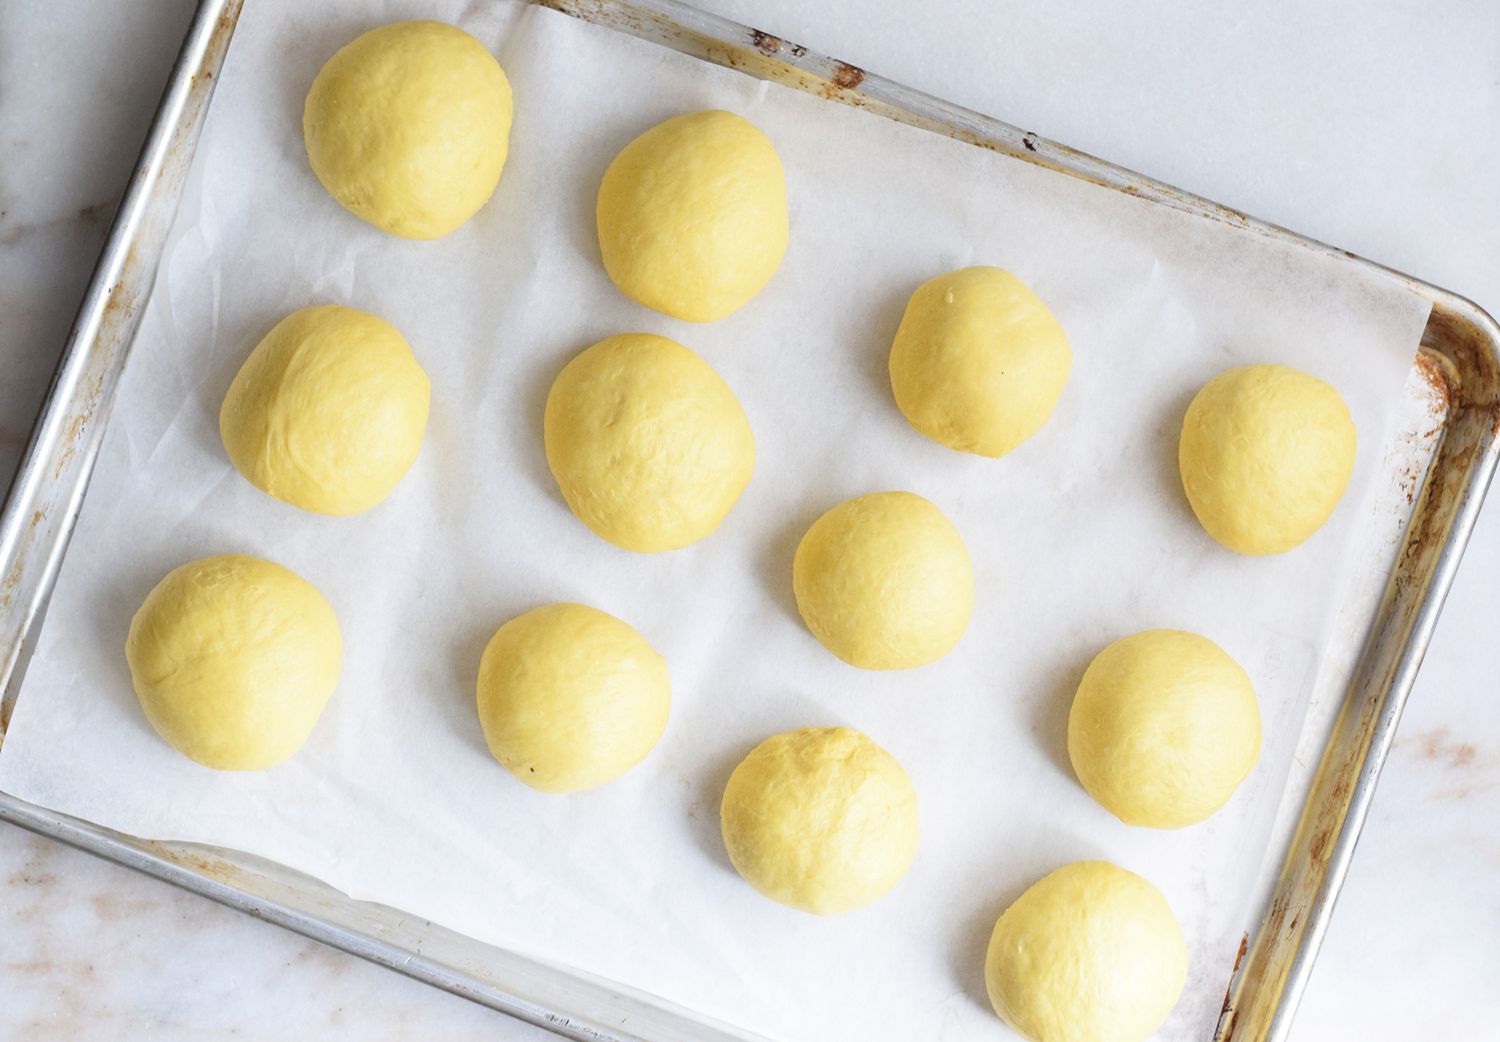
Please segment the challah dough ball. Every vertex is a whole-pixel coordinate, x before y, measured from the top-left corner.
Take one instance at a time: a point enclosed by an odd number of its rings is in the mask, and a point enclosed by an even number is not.
[[[822,915],[844,913],[872,902],[891,890],[907,872],[917,849],[919,834],[916,795],[906,774],[892,756],[864,734],[846,727],[804,729],[775,735],[754,748],[732,773],[721,804],[721,826],[726,849],[737,871],[761,894],[799,910]]]
[[[664,732],[670,707],[670,683],[666,662],[631,626],[607,613],[580,604],[556,603],[527,612],[502,625],[484,650],[477,685],[478,713],[490,752],[507,770],[536,790],[557,793],[593,788],[619,777],[646,757]]]
[[[747,418],[730,388],[700,356],[667,338],[648,334],[625,334],[608,338],[583,351],[564,367],[549,392],[545,408],[544,431],[547,461],[571,510],[594,532],[617,547],[640,552],[657,552],[683,547],[707,536],[721,523],[749,481],[755,464],[754,440]]]
[[[903,669],[934,662],[952,649],[963,635],[972,613],[974,590],[971,563],[961,536],[939,509],[921,496],[907,492],[879,492],[849,500],[821,516],[803,537],[794,557],[793,586],[799,613],[818,640],[841,660],[865,669]]]
[[[173,747],[196,762],[219,770],[260,770],[284,762],[304,744],[338,683],[342,653],[341,633],[333,609],[312,585],[284,567],[255,557],[233,554],[199,559],[174,569],[150,592],[132,620],[125,648],[136,694],[152,727]]]
[[[1127,824],[1174,829],[1201,821],[1223,806],[1256,764],[1261,746],[1261,724],[1255,695],[1248,674],[1214,642],[1193,633],[1151,629],[1113,642],[1094,658],[1078,687],[1069,717],[1068,744],[1070,759],[1082,785],[1097,801]]]
[[[232,463],[252,484],[276,498],[306,510],[331,516],[365,512],[386,497],[413,465],[421,445],[429,410],[430,382],[400,333],[383,318],[350,308],[328,305],[298,310],[277,324],[252,352],[230,386],[220,412],[220,434]]]
[[[947,447],[990,457],[1004,456],[1041,429],[1051,415],[1067,381],[1071,366],[1071,349],[1061,326],[1040,299],[1014,275],[996,267],[972,267],[938,276],[921,285],[912,296],[896,334],[888,364],[896,403],[916,430]]]
[[[437,239],[457,229],[487,202],[497,186],[506,159],[513,107],[511,88],[503,70],[483,44],[459,28],[436,21],[408,21],[388,25],[365,32],[332,56],[319,72],[307,96],[303,116],[304,142],[313,172],[332,196],[349,211],[381,230],[409,239]]]
[[[1333,386],[1305,373],[1280,365],[1257,365],[1230,369],[1203,386],[1186,411],[1179,447],[1179,466],[1186,495],[1204,530],[1227,548],[1250,556],[1285,552],[1304,542],[1328,520],[1344,492],[1354,468],[1357,432],[1348,408]]]
[[[785,173],[771,141],[749,121],[730,112],[711,110],[680,115],[655,126],[629,143],[606,169],[597,198],[597,225],[603,262],[609,276],[625,295],[653,309],[690,322],[708,322],[723,318],[749,302],[774,275],[789,242]]]
[[[989,997],[998,1015],[1031,1042],[1142,1042],[1163,1022],[1179,998],[1186,979],[1187,953],[1182,931],[1162,894],[1148,881],[1107,861],[1084,861],[1060,867],[1032,886],[1001,915],[994,929],[986,956],[985,975]]]

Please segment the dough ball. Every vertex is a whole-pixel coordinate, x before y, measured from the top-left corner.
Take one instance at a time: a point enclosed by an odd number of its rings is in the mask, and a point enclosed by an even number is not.
[[[1225,547],[1243,554],[1261,555],[1287,552],[1309,538],[1331,515],[1346,488],[1354,466],[1357,438],[1350,411],[1334,388],[1311,375],[1280,365],[1255,365],[1228,370],[1207,383],[1191,402],[1184,420],[1179,448],[1180,473],[1188,500],[1204,529]]]
[[[392,491],[413,464],[420,449],[429,409],[429,380],[399,332],[382,318],[350,308],[329,305],[298,310],[277,324],[253,350],[232,383],[220,410],[220,435],[233,464],[251,483],[274,497],[311,512],[348,516],[372,508]]]
[[[312,169],[329,193],[350,212],[386,232],[409,239],[436,239],[451,233],[477,212],[495,192],[506,159],[513,107],[511,88],[503,70],[481,42],[459,28],[436,21],[408,21],[369,30],[338,51],[320,70],[306,98],[303,120],[304,141]]]
[[[904,877],[915,855],[919,838],[916,796],[909,779],[895,759],[866,735],[846,727],[804,729],[775,735],[760,744],[734,769],[721,805],[721,824],[726,850],[737,871],[761,894],[794,908],[819,915],[843,913],[873,902],[890,890]]]
[[[971,617],[974,591],[970,560],[961,536],[935,505],[910,492],[881,492],[852,499],[823,514],[805,534],[794,556],[793,587],[800,614],[815,637],[844,662],[866,669],[901,669],[924,665],[943,657],[958,643]]]
[[[335,612],[315,587],[286,568],[256,557],[232,554],[199,559],[174,569],[151,591],[132,620],[125,648],[135,691],[150,724],[173,747],[196,762],[219,770],[261,770],[284,762],[304,744],[338,683],[342,654],[341,634]]]
[[[788,216],[784,172],[772,142],[750,122],[733,113],[713,110],[680,115],[655,126],[627,145],[606,169],[597,199],[597,224],[603,263],[610,277],[624,294],[652,309],[695,323],[721,319],[748,303],[772,277],[784,256],[788,239]]]
[[[536,608],[500,626],[483,653],[477,687],[478,714],[491,753],[511,774],[542,792],[568,792],[596,787],[619,777],[646,757],[665,730],[672,698],[666,661],[632,627],[607,613],[580,604],[560,603]]]
[[[1042,301],[1016,277],[996,267],[971,267],[933,278],[918,288],[909,301],[889,357],[889,372],[897,404],[915,429],[947,447],[990,457],[1002,457],[1041,429],[1051,415],[1070,374],[1072,354],[1065,332]]]
[[[998,919],[987,950],[985,972],[988,994],[998,1015],[1032,1042],[1143,1042],[1164,1020],[1180,996],[1186,979],[1187,953],[1182,931],[1162,894],[1148,880],[1106,861],[1075,862],[1053,871],[1022,894]]]
[[[657,552],[683,547],[713,533],[739,497],[754,470],[755,448],[749,422],[730,388],[700,356],[667,338],[648,334],[625,334],[609,338],[586,349],[564,367],[549,392],[543,421],[547,461],[571,510],[594,532],[617,547],[640,552]]]
[[[1201,636],[1171,629],[1140,632],[1110,644],[1093,659],[1078,687],[1069,717],[1068,746],[1072,766],[1085,789],[1101,804],[1127,824],[1174,829],[1199,822],[1219,810],[1254,767],[1260,752],[1261,726],[1255,693],[1247,674],[1221,647]]]

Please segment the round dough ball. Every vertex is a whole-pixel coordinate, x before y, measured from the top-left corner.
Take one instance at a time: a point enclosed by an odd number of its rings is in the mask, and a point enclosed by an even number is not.
[[[932,278],[913,293],[896,334],[889,360],[890,377],[897,404],[915,429],[946,447],[990,457],[1004,456],[1041,429],[1051,415],[1067,381],[1073,357],[1065,332],[1043,302],[1017,277],[996,267],[971,267]]]
[[[1256,697],[1248,675],[1225,651],[1205,637],[1182,631],[1152,629],[1113,642],[1093,659],[1078,687],[1069,717],[1068,744],[1070,759],[1081,784],[1101,804],[1127,824],[1175,829],[1199,822],[1223,806],[1254,767],[1260,753],[1261,727]]]
[[[320,70],[307,96],[303,119],[304,144],[314,173],[332,196],[350,212],[385,232],[411,239],[437,239],[457,229],[487,202],[497,186],[506,158],[513,111],[512,92],[504,71],[481,42],[457,27],[436,21],[408,21],[369,30],[338,51]]]
[[[751,478],[755,462],[754,439],[748,421],[731,389],[700,356],[667,338],[648,334],[625,334],[608,338],[586,349],[564,367],[548,393],[543,431],[548,464],[570,509],[594,532],[616,546],[639,552],[657,552],[684,547],[715,531]]]
[[[156,585],[132,619],[125,649],[135,691],[151,726],[180,753],[205,766],[222,770],[261,770],[286,761],[304,744],[338,683],[342,654],[341,634],[335,612],[314,586],[284,567],[256,557],[233,554],[199,559],[174,569]]]
[[[891,890],[905,875],[915,855],[919,838],[916,796],[909,779],[895,759],[866,735],[846,727],[802,729],[775,735],[754,748],[732,773],[721,804],[721,827],[726,850],[737,871],[761,894],[794,908],[819,915],[838,914],[869,904]]]
[[[784,255],[789,237],[785,178],[779,158],[769,139],[749,121],[730,112],[711,110],[676,116],[648,130],[625,147],[605,171],[597,200],[597,224],[603,263],[611,279],[624,294],[650,308],[687,321],[708,322],[723,318],[749,302],[773,276]]]
[[[815,637],[844,662],[866,669],[903,669],[931,663],[947,654],[961,638],[971,617],[974,591],[970,559],[960,534],[935,505],[910,492],[880,492],[849,500],[821,516],[802,538],[794,557],[793,584],[799,612]]]
[[[1317,531],[1335,510],[1353,471],[1357,440],[1356,429],[1347,406],[1332,386],[1306,373],[1280,365],[1256,365],[1232,369],[1218,375],[1200,390],[1186,412],[1179,447],[1179,467],[1186,495],[1200,523],[1213,538],[1231,550],[1250,555],[1278,554],[1296,547]]]
[[[984,975],[994,1010],[1021,1035],[1036,1042],[1143,1042],[1165,1019],[1181,995],[1187,972],[1187,953],[1182,931],[1162,894],[1148,880],[1106,861],[1075,862],[1053,871],[1022,894],[997,920],[987,951]]]
[[[506,769],[535,790],[558,793],[594,788],[619,777],[646,757],[665,730],[671,699],[667,663],[634,628],[607,613],[580,604],[558,603],[536,608],[503,624],[483,652],[477,686],[478,713],[490,752]]]
[[[330,515],[351,515],[373,507],[391,492],[414,463],[420,448],[429,411],[429,380],[399,332],[383,318],[350,308],[329,305],[298,310],[277,324],[253,350],[232,383],[220,410],[220,435],[233,465],[253,484],[274,497],[308,511]]]

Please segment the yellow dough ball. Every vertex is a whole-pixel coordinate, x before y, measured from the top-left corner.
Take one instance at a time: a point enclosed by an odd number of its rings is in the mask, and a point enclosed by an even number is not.
[[[1004,456],[1041,429],[1051,415],[1069,376],[1072,354],[1065,332],[1042,301],[1014,275],[995,267],[972,267],[935,277],[915,290],[896,334],[889,361],[891,383],[898,406],[916,430],[947,447],[990,457]]]
[[[916,796],[909,779],[895,759],[866,735],[846,727],[804,729],[775,735],[754,748],[732,773],[721,804],[721,827],[726,850],[737,871],[760,893],[788,906],[818,915],[839,914],[869,904],[890,891],[905,875],[915,855],[919,838]]]
[[[428,417],[430,384],[400,332],[378,316],[345,307],[329,305],[298,310],[277,324],[254,349],[231,384],[220,412],[220,435],[232,463],[251,483],[274,497],[311,512],[332,515],[352,515],[373,507],[390,493],[416,461]]]
[[[288,569],[259,558],[232,554],[199,559],[174,569],[156,585],[132,619],[125,649],[135,691],[151,726],[178,751],[202,765],[221,770],[260,770],[284,762],[304,744],[338,683],[342,654],[341,634],[334,611],[317,589]]]
[[[564,367],[548,393],[543,431],[548,464],[569,507],[589,528],[614,545],[637,552],[658,552],[687,546],[714,531],[740,496],[754,470],[755,446],[749,422],[730,388],[702,358],[676,342],[651,334],[625,334],[609,338],[586,349]]]
[[[1353,470],[1358,436],[1348,408],[1333,386],[1305,373],[1280,365],[1256,365],[1232,369],[1218,375],[1201,389],[1186,411],[1179,446],[1179,466],[1184,489],[1193,510],[1206,532],[1227,548],[1248,555],[1276,554],[1292,549],[1313,535],[1329,518],[1343,494]]]
[[[867,669],[902,669],[928,664],[946,655],[962,637],[972,613],[974,589],[970,559],[960,534],[935,505],[910,492],[880,492],[849,500],[821,516],[802,538],[794,557],[793,586],[799,613],[818,640],[844,662]]]
[[[307,96],[303,119],[304,142],[312,169],[329,193],[350,212],[386,232],[409,239],[435,239],[451,233],[476,213],[494,193],[506,160],[513,110],[512,92],[505,73],[483,44],[461,29],[436,21],[409,21],[369,30],[338,51],[320,70]]]
[[[556,793],[590,789],[619,777],[646,757],[665,730],[672,698],[666,661],[631,627],[612,615],[580,604],[558,603],[528,611],[501,626],[483,652],[477,686],[478,713],[491,754],[510,772],[537,791]]]
[[[783,258],[789,238],[785,175],[772,142],[750,122],[731,112],[712,110],[681,115],[653,127],[627,145],[606,169],[597,198],[597,225],[603,262],[609,276],[623,293],[647,307],[690,322],[720,320],[749,302],[773,276]]]
[[[1083,861],[1060,867],[1032,886],[1003,913],[995,925],[986,956],[985,975],[989,998],[998,1015],[1031,1042],[1143,1042],[1165,1019],[1181,995],[1187,972],[1187,953],[1182,931],[1162,894],[1148,880],[1106,861]]]
[[[1247,673],[1220,647],[1203,636],[1175,630],[1151,630],[1114,641],[1093,659],[1078,687],[1069,717],[1068,746],[1073,768],[1087,792],[1127,824],[1176,829],[1203,820],[1223,806],[1256,764],[1261,746],[1261,723],[1255,694]]]

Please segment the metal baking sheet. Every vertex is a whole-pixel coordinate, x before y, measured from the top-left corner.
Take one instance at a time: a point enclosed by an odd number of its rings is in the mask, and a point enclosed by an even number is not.
[[[1378,618],[1351,620],[1348,700],[1324,692],[1329,742],[1322,772],[1300,779],[1308,798],[1291,800],[1285,838],[1299,820],[1281,881],[1269,896],[1267,923],[1248,940],[1219,1031],[1223,1037],[1280,1038],[1306,975],[1395,721],[1495,460],[1496,340],[1494,325],[1472,305],[1411,279],[1406,282],[1435,305],[1421,360],[1413,372],[1405,417],[1411,437],[1391,461],[1394,520],[1406,531],[1390,545],[1393,568]],[[239,4],[208,1],[201,9],[108,244],[0,525],[0,645],[7,684],[2,724],[16,696],[20,660],[61,560],[121,367],[155,266]],[[0,815],[147,871],[577,1038],[738,1038],[744,1035],[605,984],[489,948],[389,910],[351,901],[320,884],[240,854],[135,840],[2,797]],[[993,149],[1190,213],[1331,255],[1339,253],[1011,128],[939,102],[754,30],[735,26],[672,3],[557,5],[566,12],[776,81]]]

